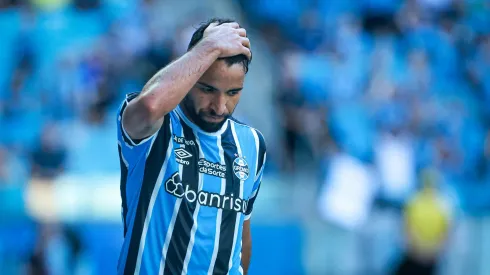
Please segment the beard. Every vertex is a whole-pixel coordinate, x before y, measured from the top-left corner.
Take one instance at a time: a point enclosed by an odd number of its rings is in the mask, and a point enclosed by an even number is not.
[[[219,116],[212,110],[207,111],[203,110],[196,111],[194,107],[195,106],[194,101],[188,94],[183,101],[184,112],[189,116],[189,119],[201,129],[206,132],[215,132],[219,130],[223,125],[230,116],[231,118],[231,114],[227,114]],[[223,119],[219,122],[210,122],[205,120],[205,116],[219,117]]]

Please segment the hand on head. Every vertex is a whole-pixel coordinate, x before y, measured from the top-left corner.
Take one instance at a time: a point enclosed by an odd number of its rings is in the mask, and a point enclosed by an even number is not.
[[[247,37],[246,29],[240,27],[238,23],[235,22],[225,23],[219,25],[216,22],[209,25],[204,32],[204,36],[203,39],[211,42],[217,47],[220,52],[219,58],[222,58],[234,56],[242,54],[246,56],[250,61],[251,55],[251,48],[250,41]]]

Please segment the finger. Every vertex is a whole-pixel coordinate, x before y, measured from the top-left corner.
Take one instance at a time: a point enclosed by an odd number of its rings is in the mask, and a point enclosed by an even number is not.
[[[242,47],[242,54],[246,55],[249,61],[251,60],[252,54],[249,48],[245,47]]]
[[[235,22],[231,22],[229,23],[224,23],[219,26],[222,26],[229,27],[237,29],[240,28],[239,24]]]
[[[206,32],[210,29],[215,27],[219,24],[216,22],[210,24],[209,25],[205,30],[204,32]]]
[[[248,38],[244,37],[241,39],[241,44],[246,47],[250,49],[251,49],[251,47],[250,40]]]
[[[245,29],[244,28],[241,28],[237,29],[238,34],[243,37],[247,37],[247,33]]]

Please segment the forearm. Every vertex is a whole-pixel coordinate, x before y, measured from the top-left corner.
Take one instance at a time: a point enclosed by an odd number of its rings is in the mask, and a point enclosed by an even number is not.
[[[242,267],[244,271],[244,275],[246,275],[248,272],[249,267],[251,259],[251,254],[252,250],[251,243],[252,242],[242,243],[242,257],[241,261]]]
[[[131,102],[128,106],[126,111],[131,115],[124,115],[125,125],[130,125],[131,136],[143,136],[168,113],[176,107],[182,100],[193,86],[209,67],[213,64],[220,54],[216,47],[206,41],[202,41],[202,43],[197,44],[193,49],[158,72],[146,83],[139,97]]]
[[[142,93],[142,97],[152,105],[157,117],[161,117],[175,108],[204,73],[215,61],[219,55],[219,51],[210,43],[204,41],[191,50],[153,76],[144,87]]]

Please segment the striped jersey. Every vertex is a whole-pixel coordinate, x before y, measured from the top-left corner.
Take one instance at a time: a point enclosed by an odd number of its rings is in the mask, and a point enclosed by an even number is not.
[[[181,109],[177,107],[164,117],[163,125],[155,134],[142,140],[132,140],[122,126],[122,114],[129,101],[135,98],[137,93],[127,95],[118,113],[118,145],[121,168],[121,178],[120,187],[122,203],[122,215],[124,226],[124,241],[119,258],[117,274],[242,274],[241,259],[241,241],[243,223],[250,218],[255,200],[259,191],[266,155],[265,143],[262,134],[255,129],[231,119],[227,120],[219,131],[212,133],[205,132],[187,118]]]

